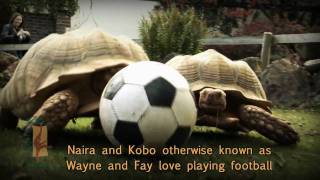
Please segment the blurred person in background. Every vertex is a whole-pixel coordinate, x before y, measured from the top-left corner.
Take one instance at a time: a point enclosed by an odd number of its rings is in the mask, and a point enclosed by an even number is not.
[[[26,43],[30,42],[30,34],[29,32],[24,30],[23,27],[23,16],[19,13],[14,13],[11,17],[9,23],[4,25],[2,29],[1,35],[1,39],[0,37],[2,43],[6,43],[15,44]],[[22,58],[26,51],[18,51],[12,52],[12,51],[8,53],[10,53],[18,57],[18,58]]]

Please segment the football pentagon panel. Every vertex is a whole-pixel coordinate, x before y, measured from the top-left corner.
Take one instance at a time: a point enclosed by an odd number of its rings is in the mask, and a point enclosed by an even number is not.
[[[145,85],[145,89],[150,105],[155,106],[171,107],[171,106],[176,94],[176,88],[169,82],[165,79],[161,77],[158,77]]]
[[[143,143],[144,141],[140,130],[137,122],[128,121],[118,120],[115,127],[114,132],[114,136],[117,141],[124,145],[139,145]]]

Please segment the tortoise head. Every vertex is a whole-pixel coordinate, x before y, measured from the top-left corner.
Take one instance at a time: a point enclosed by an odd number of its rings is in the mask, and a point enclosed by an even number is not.
[[[223,90],[219,89],[209,88],[205,88],[201,90],[199,96],[199,107],[204,110],[211,111],[222,111],[226,109],[227,102],[226,101],[226,94]]]
[[[109,80],[119,71],[127,65],[120,65],[97,72],[94,75],[93,73],[92,84],[92,88],[96,95],[100,96]]]

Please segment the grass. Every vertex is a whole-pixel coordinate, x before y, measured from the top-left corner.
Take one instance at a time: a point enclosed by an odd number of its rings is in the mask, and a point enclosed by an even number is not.
[[[108,147],[112,146],[105,137],[102,131],[98,130],[91,130],[89,126],[92,120],[91,118],[84,118],[78,119],[76,124],[70,122],[57,140],[57,144],[53,147],[49,147],[49,156],[38,160],[32,157],[32,147],[26,140],[18,130],[5,130],[0,132],[0,173],[1,179],[9,179],[13,177],[17,179],[24,177],[28,179],[64,179],[67,177],[75,179],[130,179],[134,178],[145,179],[180,179],[184,178],[193,179],[316,179],[320,171],[319,163],[320,161],[320,109],[274,109],[274,114],[284,119],[290,120],[295,129],[300,133],[301,140],[297,145],[287,146],[280,146],[254,132],[247,134],[228,134],[214,128],[195,127],[191,137],[185,146],[190,147],[195,147],[200,146],[217,148],[219,144],[224,147],[252,147],[254,151],[253,155],[219,155],[215,152],[212,156],[202,155],[153,156],[153,157],[120,155],[119,156],[101,155],[99,150],[103,147]],[[153,162],[155,167],[159,159],[163,162],[180,162],[183,166],[190,162],[196,161],[201,162],[222,162],[226,163],[226,172],[222,173],[215,171],[186,173],[184,168],[180,171],[167,171],[161,172],[155,168],[149,173],[134,170],[133,161],[136,159],[147,162]],[[101,162],[104,168],[107,163],[129,161],[129,171],[112,172],[104,169],[101,171],[88,171],[84,173],[73,171],[68,171],[66,167],[66,160],[76,160],[80,162]],[[273,171],[231,171],[229,165],[232,160],[243,162],[255,161],[262,162],[269,160],[273,162]],[[67,144],[71,145],[91,147],[97,148],[96,155],[67,155]],[[270,147],[273,154],[264,156],[257,153],[260,147]],[[19,121],[19,127],[23,126],[25,122]]]

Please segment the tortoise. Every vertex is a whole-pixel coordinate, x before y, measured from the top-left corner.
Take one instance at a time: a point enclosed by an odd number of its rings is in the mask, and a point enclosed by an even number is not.
[[[20,61],[12,77],[3,89],[0,90],[1,124],[8,128],[16,127],[18,118],[31,120],[24,132],[31,131],[32,123],[41,118],[46,123],[49,133],[59,132],[65,126],[70,119],[81,116],[92,116],[97,117],[100,97],[104,87],[112,76],[120,69],[132,63],[139,61],[149,60],[147,55],[141,47],[133,41],[124,37],[116,37],[108,34],[99,29],[95,29],[88,32],[78,30],[67,32],[63,34],[51,34],[33,45]]]
[[[233,61],[213,49],[210,49],[201,53],[194,55],[182,55],[176,56],[165,63],[177,70],[188,80],[191,89],[194,93],[198,111],[198,116],[197,125],[201,125],[217,127],[228,131],[239,132],[237,131],[248,132],[253,129],[264,136],[281,144],[295,144],[299,139],[297,132],[291,127],[289,123],[271,114],[271,110],[272,103],[267,100],[265,92],[259,80],[254,72],[245,61]]]

